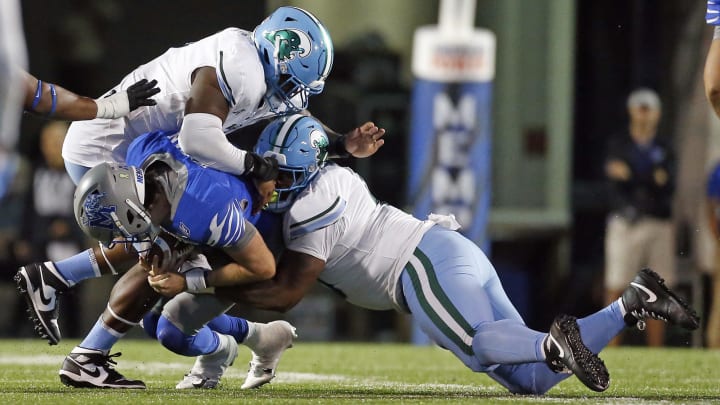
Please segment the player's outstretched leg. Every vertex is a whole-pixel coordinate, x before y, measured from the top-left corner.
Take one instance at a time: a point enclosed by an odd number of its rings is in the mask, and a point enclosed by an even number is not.
[[[58,316],[58,303],[57,294],[68,290],[70,286],[55,268],[54,264],[49,261],[44,263],[34,263],[21,267],[14,277],[18,289],[27,302],[29,316],[35,326],[35,331],[43,338],[47,339],[50,345],[56,345],[62,339],[57,320]]]
[[[609,373],[602,360],[585,346],[582,340],[576,318],[568,315],[559,315],[553,322],[548,335],[543,344],[547,363],[554,372],[572,372],[584,384],[593,391],[601,392],[606,390],[609,386]]]
[[[253,354],[252,359],[249,365],[249,371],[241,389],[258,388],[265,384],[270,382],[275,376],[276,368],[280,358],[286,349],[292,347],[294,338],[297,338],[296,328],[286,321],[275,321],[265,324],[256,323],[254,332],[245,340],[244,344],[252,350]]]
[[[699,318],[695,311],[685,302],[668,288],[661,277],[650,269],[643,269],[636,276],[621,296],[621,302],[625,310],[625,320],[629,327],[637,325],[639,329],[644,329],[644,320],[648,317],[665,321],[682,327],[689,330],[693,330],[699,328]]]
[[[198,356],[191,370],[176,386],[177,389],[182,389],[203,388],[207,389],[216,388],[227,367],[231,366],[238,354],[238,345],[234,337],[228,335],[217,333],[219,340],[219,344],[217,350],[210,354]]]
[[[104,388],[127,389],[145,389],[146,385],[141,380],[129,380],[113,368],[117,363],[111,358],[120,356],[121,352],[110,355],[104,351],[76,347],[65,359],[59,372],[60,380],[64,385],[80,388]]]

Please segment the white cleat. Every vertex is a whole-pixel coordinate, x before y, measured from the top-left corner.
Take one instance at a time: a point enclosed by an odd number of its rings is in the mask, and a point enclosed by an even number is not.
[[[194,365],[189,373],[176,385],[176,389],[193,389],[197,388],[204,389],[209,389],[216,388],[227,367],[232,365],[238,354],[238,344],[232,336],[217,333],[220,340],[219,346],[215,353],[198,356]]]
[[[249,366],[248,374],[240,389],[258,388],[268,383],[274,378],[277,365],[282,355],[286,349],[292,347],[294,338],[297,338],[296,328],[286,321],[275,321],[265,324],[256,323],[252,346],[247,340],[244,344],[251,348],[253,352],[253,356]]]

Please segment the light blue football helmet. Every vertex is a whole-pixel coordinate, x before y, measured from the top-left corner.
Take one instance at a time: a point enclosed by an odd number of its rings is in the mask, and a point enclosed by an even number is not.
[[[309,96],[321,93],[333,65],[334,48],[328,32],[318,19],[306,11],[296,7],[280,7],[253,30],[253,39],[263,65],[268,90],[265,97],[272,111],[287,113],[297,112],[307,108]],[[287,108],[281,111],[283,105]]]
[[[280,173],[278,177],[279,183],[285,178],[289,185],[284,187],[276,187],[276,195],[265,209],[274,212],[282,212],[288,209],[295,198],[310,182],[327,161],[329,141],[327,135],[320,122],[311,117],[298,114],[275,119],[263,130],[253,150],[261,156],[273,157],[278,160]]]

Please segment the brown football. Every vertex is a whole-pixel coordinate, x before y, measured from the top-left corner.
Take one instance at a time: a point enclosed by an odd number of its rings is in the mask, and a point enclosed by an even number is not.
[[[166,232],[163,232],[155,239],[145,257],[148,263],[152,264],[155,257],[158,257],[158,265],[161,269],[165,263],[180,257],[187,257],[193,249],[193,245],[184,242],[172,235]]]

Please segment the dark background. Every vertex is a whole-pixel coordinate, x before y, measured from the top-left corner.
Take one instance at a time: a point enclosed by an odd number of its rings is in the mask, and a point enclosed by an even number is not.
[[[694,3],[674,0],[605,0],[577,2],[572,187],[572,230],[571,271],[568,279],[552,279],[547,249],[540,243],[493,246],[498,261],[511,257],[521,267],[535,267],[537,271],[523,280],[523,285],[513,285],[513,279],[506,279],[510,295],[522,294],[528,324],[540,328],[546,327],[553,314],[560,310],[583,314],[602,306],[601,286],[606,207],[602,169],[602,153],[607,137],[626,123],[625,97],[632,88],[642,86],[654,87],[661,95],[674,94],[669,78],[676,64],[681,34]],[[106,2],[89,0],[68,0],[60,2],[23,0],[23,7],[31,73],[47,81],[58,83],[81,94],[97,96],[105,92],[136,66],[158,55],[168,48],[201,38],[229,26],[236,26],[250,30],[264,18],[266,6],[263,1],[185,0],[115,1],[113,12],[102,12],[95,6]],[[347,46],[353,53],[337,47],[335,65],[324,93],[311,101],[311,111],[332,128],[343,132],[370,118],[387,129],[389,136],[381,154],[367,161],[347,161],[364,175],[377,198],[401,207],[405,206],[406,136],[408,128],[409,85],[401,81],[401,62],[399,56],[386,48],[381,37],[368,33]],[[43,122],[34,117],[24,119],[20,150],[30,155],[37,154],[36,133]],[[672,139],[675,121],[674,96],[663,100],[662,132]],[[77,45],[89,39],[97,45],[94,52],[78,52]],[[82,27],[71,22],[79,15],[91,17],[92,24]],[[234,138],[253,144],[253,128]]]

